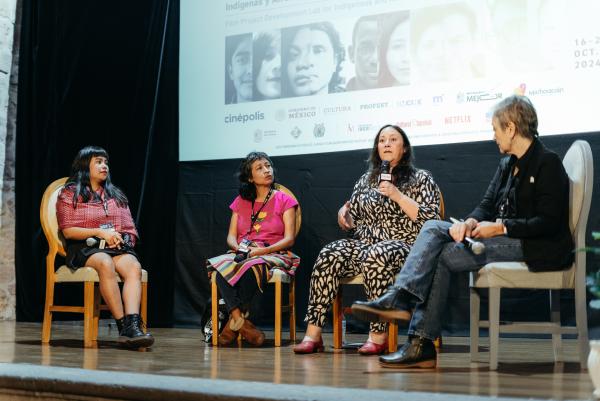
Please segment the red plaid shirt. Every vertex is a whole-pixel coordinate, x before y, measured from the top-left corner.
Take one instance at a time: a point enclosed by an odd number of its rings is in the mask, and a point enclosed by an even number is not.
[[[73,207],[73,200],[74,190],[67,188],[63,188],[60,193],[57,200],[56,209],[58,223],[60,230],[73,227],[86,228],[98,228],[103,224],[111,223],[116,231],[123,233],[129,233],[132,237],[133,246],[138,238],[138,234],[128,206],[123,207],[119,207],[114,199],[110,199],[106,200],[107,210],[106,214],[103,202],[98,200],[91,200],[84,203],[80,197],[76,208]],[[96,192],[102,199],[103,195],[103,188]]]

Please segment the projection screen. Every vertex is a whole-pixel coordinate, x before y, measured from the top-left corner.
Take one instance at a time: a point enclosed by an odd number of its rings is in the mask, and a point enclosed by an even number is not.
[[[181,161],[238,158],[253,150],[262,150],[273,156],[350,150],[370,147],[379,127],[390,122],[404,128],[414,145],[439,144],[492,139],[490,116],[491,106],[514,93],[528,95],[538,110],[540,135],[549,135],[600,131],[598,112],[600,101],[600,2],[593,0],[408,1],[404,0],[225,0],[213,1],[181,0],[180,63],[180,155]]]

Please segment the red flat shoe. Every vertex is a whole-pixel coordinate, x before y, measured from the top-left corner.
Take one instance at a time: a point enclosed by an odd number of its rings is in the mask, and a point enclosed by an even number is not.
[[[369,339],[358,349],[358,353],[362,355],[380,355],[384,353],[386,351],[387,347],[387,341],[381,344],[378,344],[373,342]]]
[[[300,343],[296,345],[293,349],[294,353],[299,354],[307,354],[319,352],[323,352],[324,348],[322,338],[320,338],[319,341],[314,341],[305,339]]]

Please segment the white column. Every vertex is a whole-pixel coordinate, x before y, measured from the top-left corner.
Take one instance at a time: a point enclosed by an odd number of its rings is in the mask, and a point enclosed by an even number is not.
[[[16,85],[17,79],[16,64],[13,59],[13,49],[17,0],[0,0],[0,320],[13,320],[15,316],[15,274],[14,261],[15,229],[14,183],[16,100]]]

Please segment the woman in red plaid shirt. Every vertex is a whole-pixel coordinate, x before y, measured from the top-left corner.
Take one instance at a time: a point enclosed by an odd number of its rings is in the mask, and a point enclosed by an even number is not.
[[[98,273],[100,291],[116,322],[119,332],[118,344],[133,348],[148,347],[154,343],[152,334],[142,332],[143,323],[139,314],[141,295],[141,267],[134,249],[138,235],[128,205],[128,200],[122,191],[111,183],[108,162],[108,154],[104,149],[94,146],[88,146],[79,151],[73,162],[70,176],[58,197],[56,208],[59,227],[67,241],[67,264],[71,269],[86,266],[94,268]],[[123,284],[122,296],[118,285],[116,273],[122,278]]]

